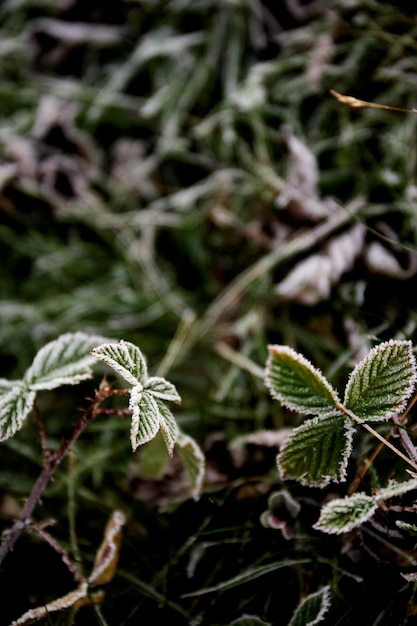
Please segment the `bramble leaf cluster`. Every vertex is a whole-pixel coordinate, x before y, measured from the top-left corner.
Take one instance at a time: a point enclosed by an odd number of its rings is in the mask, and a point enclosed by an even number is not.
[[[342,482],[346,480],[347,467],[352,449],[352,441],[357,425],[362,424],[375,435],[379,435],[367,423],[387,421],[400,415],[413,392],[417,377],[417,367],[411,341],[391,340],[374,347],[367,356],[356,365],[349,377],[342,402],[337,393],[320,371],[303,356],[287,346],[271,345],[265,373],[265,382],[272,396],[280,401],[287,408],[312,417],[293,430],[283,445],[277,458],[278,469],[282,480],[294,479],[305,485],[323,487],[332,482]],[[340,533],[345,532],[371,518],[376,510],[378,501],[398,495],[392,487],[376,497],[358,493],[344,499],[336,500],[325,506],[316,527],[328,533]],[[397,486],[398,493],[417,487],[415,480]]]

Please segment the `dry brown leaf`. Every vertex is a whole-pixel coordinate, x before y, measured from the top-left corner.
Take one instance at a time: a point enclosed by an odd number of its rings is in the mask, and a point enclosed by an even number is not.
[[[10,626],[26,626],[40,620],[48,617],[50,613],[73,607],[78,609],[85,605],[89,605],[93,603],[100,603],[103,598],[103,593],[100,589],[97,593],[89,593],[89,584],[100,585],[108,583],[113,577],[117,566],[121,540],[121,529],[126,520],[124,514],[120,511],[116,510],[112,514],[106,526],[102,543],[98,549],[93,569],[91,574],[88,580],[83,580],[78,588],[63,596],[51,602],[27,611],[19,618],[11,623]]]
[[[229,444],[228,448],[232,459],[233,465],[237,468],[243,467],[247,461],[248,457],[248,446],[254,446],[262,448],[274,448],[278,451],[281,447],[288,437],[292,429],[290,428],[282,428],[278,430],[262,430],[240,436],[236,438]]]
[[[355,260],[362,249],[366,230],[364,226],[358,223],[347,231],[331,240],[320,253],[313,255],[299,262],[283,281],[276,286],[276,293],[284,299],[307,305],[313,305],[320,301],[329,297],[331,288],[338,283],[342,275],[352,269]]]
[[[346,96],[341,94],[331,88],[330,93],[340,102],[354,108],[370,108],[387,110],[400,112],[413,113],[417,113],[417,109],[409,109],[397,107],[361,100],[356,98],[352,96]]]
[[[365,262],[369,271],[376,274],[381,274],[392,278],[403,279],[407,279],[414,275],[417,271],[417,255],[410,253],[408,256],[408,264],[406,268],[402,267],[394,255],[384,246],[379,242],[375,241],[370,243],[365,252]]]
[[[312,150],[298,137],[293,134],[291,130],[287,129],[284,135],[289,154],[289,163],[285,181],[275,177],[274,181],[278,191],[277,206],[285,209],[291,217],[298,221],[304,221],[316,222],[329,216],[335,210],[334,201],[320,198],[319,189],[319,169],[316,157]]]
[[[301,139],[297,137],[291,132],[286,132],[285,139],[290,155],[290,165],[287,178],[290,185],[295,188],[304,195],[316,198],[318,197],[318,192],[319,170],[316,157],[312,151]]]

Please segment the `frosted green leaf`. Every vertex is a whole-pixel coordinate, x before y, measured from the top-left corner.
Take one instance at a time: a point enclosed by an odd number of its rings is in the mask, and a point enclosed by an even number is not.
[[[399,483],[391,482],[388,486],[379,490],[375,496],[376,500],[385,500],[402,495],[412,490],[417,489],[417,480],[415,479]]]
[[[141,385],[133,387],[130,394],[129,407],[132,412],[131,433],[131,441],[133,452],[139,446],[152,440],[160,430],[167,447],[168,453],[172,456],[175,443],[178,436],[178,427],[174,417],[170,411],[159,398],[153,396],[150,392],[144,391]]]
[[[23,386],[22,385],[22,381],[20,380],[14,380],[0,379],[0,397],[4,394],[8,393],[14,388]]]
[[[205,456],[195,440],[189,436],[181,432],[180,431],[176,444],[176,449],[180,457],[186,472],[190,480],[192,487],[192,492],[194,499],[198,498],[201,492],[205,471]]]
[[[139,348],[132,343],[121,340],[120,342],[114,344],[110,343],[106,343],[99,346],[92,350],[91,354],[98,359],[102,361],[112,368],[134,387],[139,384],[143,385],[148,378],[148,372],[145,358]]]
[[[402,520],[396,520],[395,523],[397,527],[401,530],[406,532],[416,538],[417,534],[417,525],[406,522]]]
[[[142,386],[132,387],[129,403],[129,408],[132,412],[132,418],[130,435],[132,448],[134,452],[137,447],[153,439],[159,430],[160,426],[160,413],[155,399],[150,394],[142,392]]]
[[[330,606],[330,586],[325,586],[320,590],[305,597],[300,603],[293,615],[288,626],[313,626],[323,621],[324,617]]]
[[[320,371],[316,368],[303,356],[287,346],[275,345],[270,345],[266,371],[265,382],[273,398],[278,399],[287,408],[306,414],[326,415],[334,412],[336,406],[339,402],[338,395]]]
[[[167,447],[169,455],[172,456],[175,443],[178,437],[178,427],[173,415],[162,401],[182,402],[174,385],[161,377],[149,377],[145,358],[139,348],[128,342],[122,340],[117,344],[103,344],[92,350],[92,355],[103,361],[121,375],[132,387],[130,394],[129,408],[132,412],[131,435],[131,443],[134,451],[138,446],[151,441],[156,435],[160,431]]]
[[[17,383],[14,387],[7,392],[0,395],[0,441],[3,441],[13,436],[22,426],[25,419],[33,407],[36,395],[35,391],[29,391],[23,387],[21,383]]]
[[[412,348],[412,342],[391,340],[375,347],[370,352],[351,372],[345,392],[344,405],[363,421],[374,421],[387,420],[403,410],[413,391],[416,380],[416,363]]]
[[[294,479],[305,485],[323,487],[332,481],[339,482],[344,481],[346,476],[346,469],[351,449],[354,429],[350,422],[338,413],[322,417],[315,417],[293,430],[282,447],[277,459],[279,472],[283,480]]]
[[[361,492],[341,499],[335,499],[323,506],[319,519],[313,527],[329,534],[341,534],[347,532],[369,520],[374,514],[377,508],[377,503],[373,497]]]
[[[153,396],[157,397],[164,400],[169,401],[180,403],[181,399],[174,385],[165,379],[160,377],[149,377],[144,385],[144,390],[151,392]]]
[[[169,455],[172,456],[175,444],[177,440],[179,430],[175,419],[172,413],[159,398],[154,398],[156,404],[158,409],[160,419],[159,421],[161,433],[167,447]]]
[[[73,385],[92,376],[91,366],[96,362],[89,351],[103,338],[79,332],[63,334],[55,340],[50,342],[40,349],[24,376],[24,384],[32,390],[49,390],[64,385]]]
[[[333,500],[323,507],[318,521],[313,527],[331,534],[339,534],[350,531],[353,528],[360,525],[371,518],[375,512],[379,501],[397,497],[417,488],[417,480],[415,479],[399,483],[391,483],[386,487],[379,490],[375,494],[371,496],[364,493],[359,493],[340,499]]]

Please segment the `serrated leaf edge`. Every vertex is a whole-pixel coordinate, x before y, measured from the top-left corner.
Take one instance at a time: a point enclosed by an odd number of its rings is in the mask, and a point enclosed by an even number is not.
[[[344,534],[361,525],[373,517],[378,506],[374,498],[362,492],[357,492],[351,496],[347,496],[343,498],[337,498],[329,502],[323,506],[318,520],[313,526],[314,529],[320,530],[329,534]],[[333,510],[346,504],[353,505],[362,502],[366,502],[371,505],[368,511],[362,515],[360,519],[355,519],[350,522],[346,522],[344,526],[332,527],[325,524],[329,523],[329,517]],[[351,506],[352,511],[354,510]]]
[[[292,357],[297,362],[302,365],[312,373],[329,392],[334,401],[334,406],[329,408],[329,410],[320,410],[320,415],[328,415],[332,413],[336,407],[341,403],[337,392],[325,377],[321,371],[317,368],[303,355],[292,348],[285,345],[272,344],[268,346],[269,354],[265,370],[264,378],[264,382],[272,397],[278,400],[286,407],[291,410],[304,414],[312,414],[313,410],[308,410],[288,400],[284,395],[277,392],[270,379],[271,368],[274,355],[284,354]],[[319,411],[314,411],[316,415]]]
[[[414,489],[417,489],[417,479],[413,479],[404,482],[398,483],[394,482],[390,482],[387,487],[381,488],[374,496],[376,500],[385,500],[400,496]]]
[[[293,626],[293,625],[298,617],[299,612],[301,611],[306,603],[319,596],[323,596],[322,599],[322,605],[314,621],[310,621],[304,626],[314,626],[323,620],[325,615],[329,609],[331,604],[330,600],[331,594],[329,584],[320,589],[316,592],[310,594],[302,599],[296,609],[292,617],[288,626]]]
[[[417,488],[417,479],[415,479],[399,483],[391,483],[386,487],[379,490],[374,495],[369,495],[362,492],[358,492],[350,496],[346,496],[343,498],[336,498],[323,506],[319,519],[313,527],[329,534],[342,534],[349,531],[371,519],[378,507],[378,502],[382,500],[386,500],[397,497]],[[349,503],[353,503],[356,501],[368,502],[373,505],[370,509],[367,514],[360,519],[356,519],[342,527],[333,528],[325,526],[326,518],[331,510],[338,506]]]
[[[179,428],[173,415],[169,408],[159,398],[155,397],[154,399],[158,409],[159,417],[160,430],[168,451],[168,455],[172,457],[175,444],[178,438]]]
[[[91,335],[80,331],[72,333],[65,333],[44,345],[36,354],[31,364],[24,374],[23,381],[24,385],[34,391],[51,390],[63,385],[74,385],[88,378],[92,378],[92,371],[91,367],[94,363],[94,358],[87,347],[84,356],[78,358],[73,362],[69,364],[59,365],[59,358],[55,367],[56,375],[52,376],[53,372],[44,371],[48,366],[48,361],[53,360],[55,348],[56,353],[63,349],[70,348],[75,344],[82,343],[93,344],[103,339],[103,337]],[[71,368],[75,369],[71,374],[66,373]]]
[[[150,392],[143,389],[142,385],[136,385],[130,390],[129,408],[132,412],[132,416],[130,433],[130,437],[133,453],[140,446],[152,440],[160,430],[166,445],[169,455],[172,456],[175,444],[178,438],[179,430],[176,420],[169,408],[165,406],[162,400]],[[149,428],[147,434],[138,438],[140,426],[140,420],[144,418],[143,411],[143,406],[145,400],[152,413],[150,421],[148,421]]]
[[[91,353],[95,358],[104,362],[118,373],[125,380],[133,386],[143,385],[148,378],[146,360],[140,349],[135,345],[129,342],[122,340],[115,344],[109,343],[102,344],[92,350]],[[126,360],[132,364],[132,370],[135,370],[136,368],[131,356],[130,350],[137,352],[139,359],[140,357],[143,370],[143,376],[142,380],[138,380],[138,378],[132,374],[132,372],[123,365],[115,358],[105,352],[112,348],[121,348],[124,352],[126,356]]]
[[[22,386],[11,389],[7,394],[3,394],[0,399],[0,426],[8,414],[5,414],[4,404],[7,408],[7,402],[9,402],[11,398],[16,397],[16,405],[19,398],[22,400],[26,398],[24,410],[19,413],[15,413],[15,418],[12,425],[13,427],[4,433],[0,427],[0,442],[8,440],[12,437],[21,429],[26,418],[32,410],[37,392],[26,389]],[[15,394],[19,391],[18,395]]]
[[[417,364],[415,356],[413,352],[412,342],[408,340],[398,340],[390,339],[389,341],[383,342],[374,347],[370,351],[361,361],[356,364],[354,368],[350,373],[347,384],[345,389],[343,405],[350,409],[349,404],[346,400],[348,393],[354,382],[355,378],[362,369],[370,362],[378,356],[378,354],[387,348],[387,346],[398,345],[407,345],[408,349],[409,363],[412,370],[412,374],[409,381],[408,390],[404,392],[402,402],[399,403],[394,411],[388,412],[383,418],[379,418],[381,421],[388,420],[394,416],[400,414],[406,406],[408,400],[412,395],[417,379]],[[367,422],[370,418],[364,419],[357,415],[358,421]]]
[[[144,384],[144,390],[150,393],[156,397],[166,401],[170,401],[178,403],[181,403],[181,398],[176,389],[175,386],[164,378],[155,376],[153,376],[148,378]],[[157,387],[162,384],[165,387],[166,391],[160,391]]]
[[[152,440],[156,435],[160,427],[160,414],[155,400],[150,393],[143,393],[143,389],[141,385],[137,385],[131,389],[129,403],[129,408],[132,412],[130,435],[132,451],[136,451],[138,447]],[[152,412],[151,420],[147,423],[150,427],[146,435],[142,435],[139,439],[138,436],[140,425],[140,421],[147,417],[143,415],[143,407],[144,401],[145,399]]]
[[[330,475],[325,476],[323,481],[312,481],[307,479],[303,476],[296,477],[287,475],[282,465],[282,457],[285,452],[285,448],[290,444],[291,437],[296,433],[311,425],[314,429],[314,425],[320,422],[323,418],[317,416],[305,421],[299,426],[294,428],[282,445],[279,453],[276,458],[277,465],[281,480],[297,480],[300,484],[311,487],[323,488],[332,482],[337,483],[345,482],[347,473],[347,469],[349,458],[351,454],[353,445],[352,443],[355,429],[350,422],[346,420],[340,412],[333,413],[339,415],[344,419],[346,440],[344,457],[341,458],[339,466],[339,473],[337,477]],[[324,417],[331,417],[331,414]]]
[[[196,441],[190,436],[179,430],[178,436],[176,444],[179,449],[184,449],[189,445],[192,449],[196,460],[198,464],[198,471],[192,489],[192,496],[194,500],[198,499],[201,493],[205,474],[206,462],[205,455]],[[187,468],[183,462],[183,464],[185,469],[192,482],[192,478],[188,472]]]

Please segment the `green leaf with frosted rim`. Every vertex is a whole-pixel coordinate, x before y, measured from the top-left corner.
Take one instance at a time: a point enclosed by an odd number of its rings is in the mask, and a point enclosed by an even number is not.
[[[390,340],[375,347],[369,353],[351,372],[345,392],[344,405],[363,421],[377,421],[386,420],[400,413],[404,408],[413,391],[416,380],[416,361],[412,349],[412,342],[406,341]]]
[[[319,519],[313,527],[329,534],[341,534],[347,532],[369,520],[374,514],[377,508],[377,503],[375,498],[364,493],[360,492],[340,499],[334,499],[323,506]]]
[[[354,429],[350,421],[337,412],[323,417],[314,417],[293,430],[283,445],[277,459],[280,475],[283,480],[294,479],[305,485],[320,487],[327,485],[330,481],[341,482],[346,479],[346,470],[352,445],[352,440]]]
[[[192,490],[193,498],[196,499],[200,496],[205,472],[205,456],[195,440],[189,436],[182,432],[180,432],[176,443],[176,448],[192,486]]]
[[[137,447],[152,440],[160,430],[167,447],[168,453],[172,456],[175,443],[177,439],[179,430],[175,419],[171,412],[159,398],[155,397],[150,393],[143,390],[142,386],[139,385],[132,388],[130,395],[129,408],[132,412],[132,418],[130,435],[132,448],[134,452]]]
[[[143,393],[141,385],[132,388],[130,395],[129,408],[132,412],[132,418],[130,435],[132,448],[134,452],[137,447],[146,443],[154,438],[159,430],[160,426],[160,415],[156,400],[149,393]]]
[[[160,377],[149,377],[146,381],[144,385],[144,390],[151,392],[153,396],[157,397],[163,400],[176,402],[179,403],[181,402],[181,398],[178,393],[174,385],[165,379]]]
[[[321,622],[324,618],[330,606],[330,586],[325,586],[320,590],[305,597],[300,603],[293,615],[288,626],[313,626]]]
[[[334,412],[336,406],[340,402],[337,393],[319,370],[314,367],[305,357],[287,346],[277,345],[270,345],[266,371],[265,382],[273,398],[277,399],[288,408],[306,414],[326,415]]]
[[[154,398],[157,407],[159,412],[159,418],[160,430],[170,456],[172,456],[175,444],[177,440],[179,431],[177,423],[172,413],[166,405],[158,398]]]
[[[21,380],[14,380],[0,379],[0,398],[2,397],[1,396],[8,393],[13,389],[17,387],[21,387],[23,383],[22,382]]]
[[[101,360],[111,367],[133,386],[130,392],[129,408],[132,412],[132,418],[130,435],[132,448],[135,452],[137,447],[152,440],[156,435],[160,431],[167,447],[169,455],[172,456],[175,443],[178,437],[178,426],[172,413],[165,405],[163,401],[173,401],[179,403],[181,399],[174,385],[161,377],[149,377],[146,361],[138,346],[122,340],[116,344],[103,344],[92,350],[92,355]]]
[[[13,436],[22,426],[25,419],[32,409],[36,396],[36,392],[25,389],[22,385],[18,383],[10,390],[0,396],[0,441],[3,441]]]
[[[397,497],[417,488],[417,480],[413,479],[399,483],[392,482],[388,486],[377,491],[374,495],[370,495],[360,492],[344,498],[332,500],[323,507],[319,519],[313,527],[329,534],[339,534],[347,532],[369,520],[375,512],[379,501]]]
[[[401,530],[406,532],[414,537],[417,536],[417,525],[406,522],[402,520],[396,520],[395,523],[397,527]]]
[[[396,482],[391,482],[387,487],[379,489],[375,496],[375,500],[385,500],[402,495],[412,490],[417,489],[417,479],[410,480],[398,483]]]
[[[87,334],[82,332],[64,334],[42,347],[36,355],[31,365],[26,372],[22,382],[33,391],[53,389],[62,385],[73,385],[92,376],[91,366],[96,362],[89,350],[104,338]]]
[[[118,373],[129,383],[134,386],[139,385],[144,385],[148,377],[148,373],[146,361],[140,349],[132,343],[122,340],[117,343],[106,343],[94,348],[91,352],[92,355],[105,363]]]

